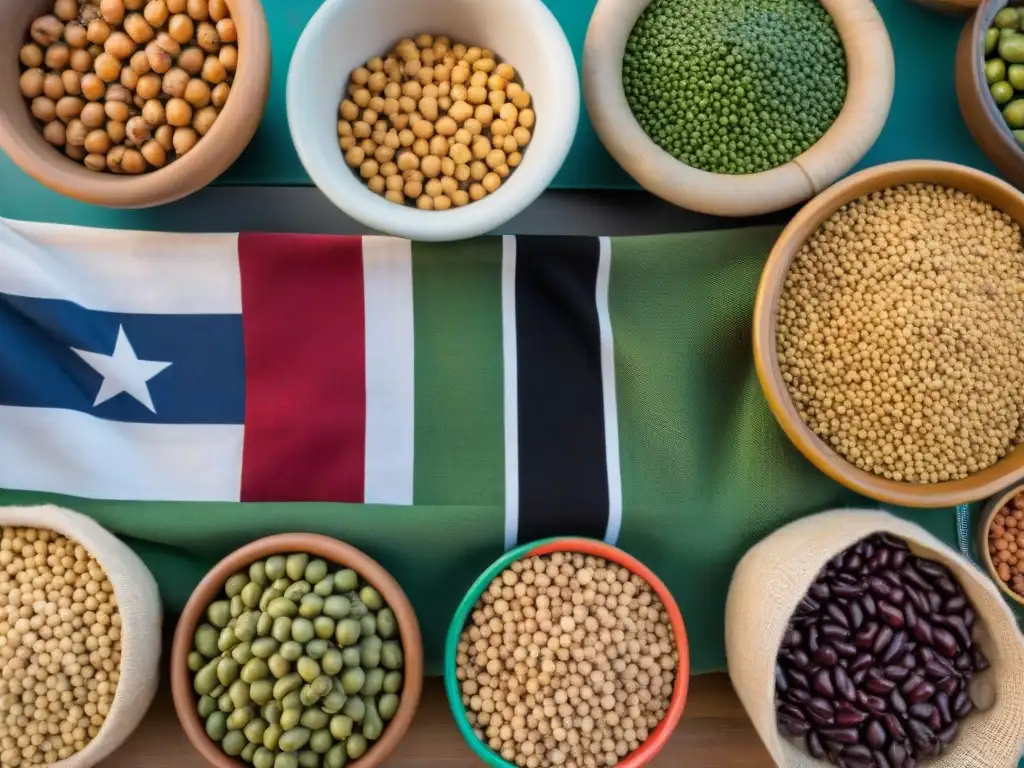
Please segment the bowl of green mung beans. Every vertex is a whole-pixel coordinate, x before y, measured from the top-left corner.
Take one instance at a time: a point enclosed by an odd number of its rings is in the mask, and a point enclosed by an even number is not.
[[[882,18],[871,0],[614,0],[599,0],[589,27],[584,51],[583,80],[585,102],[596,131],[613,158],[645,189],[681,207],[721,216],[751,216],[784,209],[813,197],[850,170],[871,148],[884,126],[893,98],[895,70],[892,46]]]
[[[419,705],[423,671],[422,640],[414,610],[399,585],[380,565],[356,548],[326,536],[296,533],[263,538],[232,553],[215,566],[194,591],[176,628],[172,653],[172,693],[177,714],[192,745],[216,768],[313,768],[372,767],[382,763],[405,734]]]

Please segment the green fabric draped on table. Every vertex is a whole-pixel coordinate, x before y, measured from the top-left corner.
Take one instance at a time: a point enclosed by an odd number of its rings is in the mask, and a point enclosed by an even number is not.
[[[840,504],[875,504],[858,500],[813,468],[791,445],[768,411],[755,374],[751,354],[751,311],[760,274],[778,228],[764,228],[664,236],[615,238],[611,241],[608,312],[614,333],[614,364],[622,506],[619,545],[648,564],[669,586],[682,609],[689,636],[694,672],[724,669],[723,611],[732,570],[746,549],[787,521]],[[444,376],[451,391],[417,391],[417,476],[413,506],[318,503],[220,503],[96,501],[23,491],[0,491],[0,504],[58,503],[88,514],[129,542],[156,575],[169,615],[181,610],[195,584],[218,558],[258,536],[293,530],[320,532],[348,541],[380,561],[406,589],[421,620],[430,672],[438,673],[446,626],[461,597],[479,573],[502,552],[506,541],[506,508],[500,447],[493,457],[459,437],[484,429],[502,430],[500,416],[481,405],[481,386],[501,386],[500,331],[502,284],[500,238],[466,243],[412,246],[417,377]],[[954,510],[897,511],[956,546]]]

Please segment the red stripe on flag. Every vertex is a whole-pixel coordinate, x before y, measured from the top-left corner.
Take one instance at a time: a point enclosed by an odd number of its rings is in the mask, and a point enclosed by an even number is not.
[[[366,421],[365,326],[362,248],[360,237],[241,234],[239,244],[246,365],[246,408],[241,490],[241,501],[363,501]]]

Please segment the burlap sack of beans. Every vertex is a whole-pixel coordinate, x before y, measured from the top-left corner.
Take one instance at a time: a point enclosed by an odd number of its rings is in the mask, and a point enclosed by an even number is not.
[[[780,734],[776,726],[774,667],[779,646],[794,610],[829,559],[873,533],[887,532],[906,540],[915,554],[943,563],[953,571],[989,637],[982,647],[992,665],[985,673],[996,688],[996,703],[988,712],[974,712],[962,722],[959,738],[939,757],[926,763],[935,768],[1016,768],[1024,746],[1024,639],[1000,593],[983,572],[922,528],[887,513],[844,508],[811,516],[783,527],[752,548],[736,567],[728,595],[726,611],[726,647],[729,675],[743,705],[776,764],[788,768],[823,768],[830,764],[814,759]]]
[[[120,675],[112,707],[97,736],[78,754],[53,764],[52,768],[92,768],[119,748],[138,726],[153,700],[159,684],[160,672],[162,610],[157,585],[149,570],[131,549],[91,519],[75,512],[52,505],[27,507],[0,507],[0,526],[31,527],[52,530],[82,545],[99,563],[113,586],[122,622],[122,649]]]

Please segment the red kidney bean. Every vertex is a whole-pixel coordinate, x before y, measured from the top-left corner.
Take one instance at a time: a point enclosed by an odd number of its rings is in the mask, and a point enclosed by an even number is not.
[[[810,724],[803,720],[796,719],[780,714],[777,717],[777,724],[782,731],[793,737],[800,737],[806,735],[811,728]]]
[[[852,554],[846,556],[844,563],[844,569],[846,572],[855,574],[861,571],[864,565],[864,557],[859,552],[855,552]]]
[[[817,612],[820,606],[814,599],[805,596],[798,605],[797,610],[802,613],[808,614]]]
[[[931,587],[928,583],[911,563],[906,563],[899,570],[899,574],[903,577],[902,580],[908,582],[912,585],[924,591],[929,591]]]
[[[909,707],[908,713],[910,717],[913,717],[926,723],[931,717],[936,708],[932,704],[926,703],[916,703]]]
[[[797,706],[785,702],[777,705],[777,714],[799,720],[805,720],[806,716],[804,710]]]
[[[888,646],[894,636],[894,632],[892,628],[888,626],[881,626],[875,638],[872,649],[876,656],[882,653]]]
[[[858,602],[850,602],[846,609],[846,613],[849,619],[849,625],[852,630],[860,629],[864,621],[864,614],[863,610]]]
[[[814,676],[812,684],[814,689],[824,697],[833,698],[835,694],[834,688],[828,670],[821,670]]]
[[[833,706],[828,700],[820,697],[810,699],[806,707],[806,711],[810,718],[817,725],[831,725],[835,723],[835,714]]]
[[[947,614],[960,614],[967,606],[967,602],[966,597],[962,594],[949,598],[945,603],[943,607],[943,612]]]
[[[906,678],[910,673],[909,669],[900,665],[890,665],[885,667],[883,671],[886,678],[896,681],[900,681]]]
[[[839,624],[845,628],[850,628],[850,621],[843,609],[837,603],[829,603],[826,607],[826,612]]]
[[[849,662],[849,670],[853,672],[857,672],[861,670],[870,667],[874,659],[872,655],[865,653],[861,653],[854,658],[852,662]]]
[[[948,695],[943,691],[938,691],[933,700],[936,708],[939,713],[942,726],[948,725],[953,720],[950,708],[950,700]]]
[[[886,714],[881,716],[880,720],[887,731],[892,738],[898,741],[906,740],[906,732],[898,717],[892,714]]]
[[[893,690],[889,697],[889,701],[893,710],[900,715],[906,715],[907,711],[907,705],[899,690]]]
[[[854,638],[853,642],[856,647],[862,649],[866,649],[871,648],[879,630],[879,624],[873,621],[869,621],[859,629]]]
[[[918,619],[913,629],[914,637],[919,641],[930,644],[933,642],[933,630],[931,625],[923,619]]]
[[[907,633],[901,630],[892,634],[892,638],[882,654],[882,661],[887,664],[893,661],[899,655],[903,653],[907,638]]]
[[[962,617],[954,615],[953,616],[937,617],[936,622],[944,624],[948,628],[957,636],[962,649],[970,648],[972,644],[971,632],[967,627]]]
[[[787,670],[787,675],[792,684],[806,690],[809,689],[810,685],[807,675],[798,670]]]
[[[960,687],[960,682],[957,677],[951,676],[938,681],[936,687],[943,693],[944,693],[949,697],[955,696]]]
[[[932,633],[932,643],[938,651],[948,658],[952,658],[956,657],[959,651],[956,640],[952,633],[947,630],[940,627],[934,627]],[[971,661],[968,657],[968,669]]]
[[[857,654],[857,648],[852,644],[845,641],[834,641],[833,646],[840,657],[847,658],[855,657]]]
[[[819,581],[811,586],[808,591],[809,595],[816,600],[821,601],[829,600],[830,592],[828,585],[826,583]]]
[[[980,647],[974,645],[972,652],[972,659],[973,665],[976,671],[985,671],[990,667],[990,663]]]
[[[873,749],[877,750],[883,748],[887,741],[887,736],[885,728],[879,720],[871,720],[864,729],[864,734],[868,745]]]
[[[913,564],[917,571],[927,578],[932,579],[948,578],[952,573],[946,567],[934,561],[933,561],[916,556],[912,558]]]
[[[795,667],[799,669],[803,669],[807,667],[810,662],[809,656],[801,649],[796,649],[789,654],[787,660]]]
[[[901,586],[899,587],[895,587],[891,592],[889,596],[889,601],[897,605],[902,605],[906,598],[905,589]]]
[[[892,570],[897,571],[903,566],[907,559],[908,555],[906,551],[901,550],[891,553],[889,566]]]
[[[867,713],[848,705],[842,703],[836,708],[835,717],[835,721],[836,725],[846,727],[857,726],[866,720],[868,716]]]
[[[912,601],[908,599],[904,601],[902,608],[907,628],[912,631],[916,627],[918,620],[917,612]]]
[[[927,615],[931,613],[931,609],[927,599],[921,591],[911,588],[906,588],[905,590],[909,601],[912,602],[919,616],[923,615]]]
[[[807,736],[807,745],[809,754],[817,759],[821,759],[825,756],[825,752],[819,734],[814,731],[810,731]]]
[[[954,674],[953,668],[943,659],[937,657],[927,661],[924,666],[925,675],[934,680],[941,680],[949,676]]]
[[[850,766],[848,768],[873,768],[873,759],[869,748],[861,744],[857,744],[846,747],[842,750],[840,758],[840,765]]]
[[[934,591],[929,591],[926,595],[929,602],[929,605],[933,613],[939,613],[942,607],[942,596]]]
[[[866,593],[860,597],[860,603],[865,617],[874,618],[877,614],[877,603],[872,595]]]
[[[959,587],[952,579],[947,576],[935,580],[934,584],[937,589],[949,597],[955,597],[962,593]]]
[[[893,768],[883,752],[877,750],[871,753],[876,768]]]
[[[869,676],[864,684],[864,688],[871,693],[883,696],[888,694],[896,688],[895,682],[882,677],[875,677],[873,678]]]
[[[932,698],[936,691],[935,686],[931,683],[927,682],[923,682],[907,694],[907,700],[915,703],[927,701]]]
[[[830,568],[837,571],[842,569],[844,561],[844,553],[840,553],[836,555],[829,561],[828,566]]]
[[[806,704],[812,697],[810,693],[804,689],[792,688],[785,694],[785,699],[791,703],[799,705],[800,704]]]
[[[912,740],[922,752],[930,752],[934,747],[937,740],[934,732],[925,724],[910,718],[907,722],[907,730]]]
[[[904,768],[907,756],[907,752],[900,742],[894,742],[889,747],[887,754],[890,762],[894,768]]]
[[[860,686],[863,682],[867,671],[867,667],[863,669],[859,670],[852,675],[852,679],[855,685]]]
[[[919,672],[913,672],[900,687],[900,689],[903,694],[907,694],[918,686],[923,683],[925,678]]]
[[[885,569],[889,566],[890,552],[888,549],[880,549],[875,552],[868,565],[870,569],[874,571]]]
[[[965,652],[956,657],[954,664],[956,670],[965,673],[969,672],[972,668],[972,660],[969,654]]]
[[[846,700],[852,702],[856,701],[856,694],[855,687],[846,670],[841,666],[836,666],[832,672],[833,682],[835,690]]]
[[[823,728],[819,729],[820,734],[826,741],[844,745],[853,745],[859,743],[859,736],[857,728]]]
[[[973,705],[966,691],[961,690],[956,696],[953,702],[953,710],[958,718],[963,718],[970,714],[973,709]]]
[[[968,605],[963,612],[963,617],[966,624],[969,628],[973,627],[976,620],[976,615],[973,609]]]
[[[903,612],[893,604],[881,599],[878,604],[878,613],[880,618],[887,624],[894,629],[901,629],[904,624],[904,619]]]
[[[948,746],[955,740],[958,730],[958,723],[955,720],[943,729],[936,732],[937,739],[941,745]]]
[[[857,691],[857,697],[858,703],[865,709],[870,712],[877,714],[883,714],[887,708],[885,700],[876,695],[866,694],[862,691]]]
[[[849,637],[850,633],[848,629],[836,623],[823,623],[820,628],[820,634],[830,640],[845,640]]]
[[[831,591],[834,596],[845,599],[852,599],[860,597],[864,593],[865,589],[862,585],[856,583],[852,584],[843,583],[837,581],[832,584]]]
[[[908,669],[914,669],[916,666],[916,660],[912,651],[908,651],[896,662]]]
[[[807,639],[807,648],[811,654],[815,653],[818,649],[820,643],[819,634],[819,629],[817,625],[812,625],[808,628]]]
[[[838,662],[838,655],[835,648],[830,645],[821,645],[814,654],[814,660],[823,666],[828,667],[834,667]]]
[[[781,693],[785,693],[789,688],[789,684],[784,671],[780,664],[776,663],[774,673],[775,678],[776,690]]]
[[[870,576],[867,581],[868,590],[878,598],[886,598],[890,595],[893,588],[889,582],[878,576]]]

